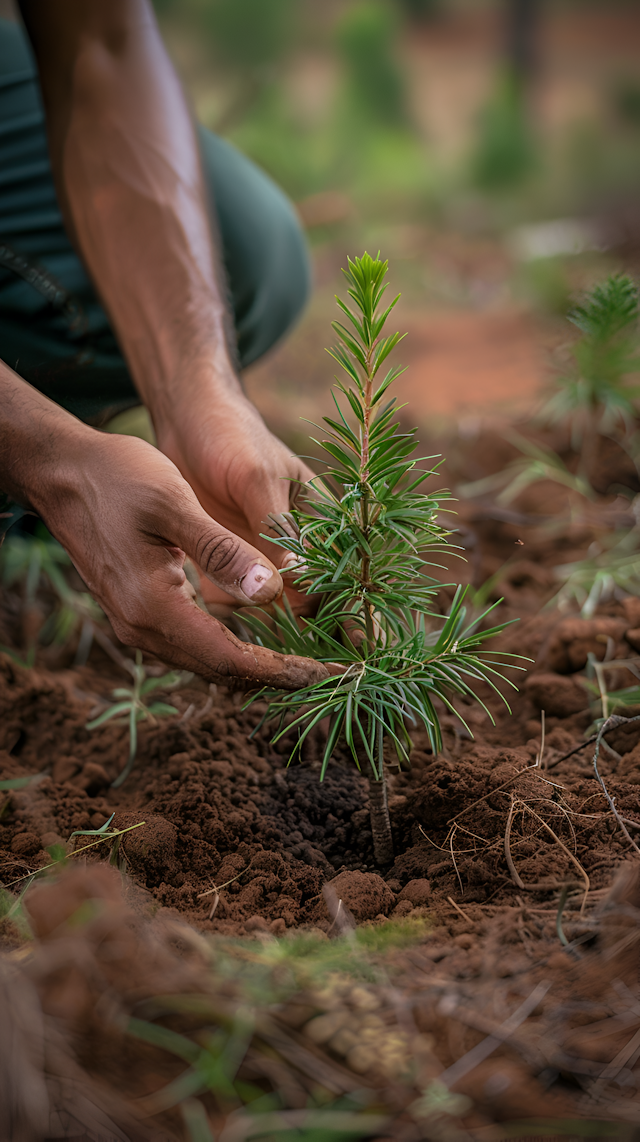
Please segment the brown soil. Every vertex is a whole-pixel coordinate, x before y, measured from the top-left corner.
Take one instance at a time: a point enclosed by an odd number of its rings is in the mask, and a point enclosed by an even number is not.
[[[555,590],[551,566],[582,554],[595,534],[588,522],[554,531],[548,524],[550,506],[559,507],[557,491],[540,486],[522,496],[512,519],[470,503],[463,505],[461,535],[469,553],[466,575],[479,584],[502,565],[492,598],[504,597],[498,619],[521,619],[500,637],[501,648],[534,659],[508,711],[495,695],[483,694],[493,712],[495,725],[474,704],[458,704],[472,734],[450,714],[442,712],[445,747],[439,758],[432,755],[425,732],[414,732],[411,770],[391,775],[390,806],[396,857],[392,867],[377,869],[373,856],[365,779],[339,749],[322,784],[319,780],[320,735],[307,743],[302,763],[287,765],[294,738],[272,745],[267,729],[257,729],[262,704],[242,709],[243,699],[197,681],[170,696],[182,712],[154,727],[142,723],[135,771],[119,791],[110,787],[126,756],[127,729],[110,723],[91,733],[84,726],[123,675],[96,647],[88,666],[80,670],[44,668],[26,670],[0,655],[0,779],[43,772],[40,782],[9,794],[0,816],[0,856],[3,884],[17,883],[48,861],[47,847],[66,842],[74,830],[98,828],[115,812],[114,828],[146,823],[123,837],[119,852],[136,882],[161,906],[180,912],[202,930],[239,934],[266,927],[277,933],[298,925],[331,926],[321,886],[337,877],[340,897],[359,922],[424,910],[448,918],[463,910],[512,906],[522,898],[550,908],[564,882],[583,882],[596,891],[610,883],[615,867],[632,852],[594,776],[588,748],[563,756],[583,744],[592,716],[583,677],[588,654],[623,660],[635,655],[640,625],[640,601],[607,603],[592,620],[539,609]],[[604,754],[601,769],[621,814],[640,825],[640,730],[635,722],[609,738],[621,761]],[[500,464],[503,456],[490,435],[464,449],[466,470]],[[608,676],[611,689],[634,684],[634,677],[623,667]],[[532,769],[541,745],[541,710],[547,715],[543,765]],[[504,842],[508,819],[515,876],[509,868]],[[86,858],[100,861],[105,849],[97,845]],[[8,611],[6,638],[16,633]]]
[[[401,348],[401,359],[407,370],[395,385],[399,405],[406,402],[411,416],[424,424],[458,421],[468,425],[490,412],[493,420],[522,412],[541,396],[546,380],[544,357],[539,348],[540,330],[531,316],[514,306],[487,312],[444,308],[416,314],[404,309],[398,321],[409,333]],[[313,354],[308,350],[316,331],[312,325],[306,337],[302,333],[246,373],[246,386],[251,398],[266,419],[286,437],[300,435],[299,417],[318,421],[327,409],[329,380],[321,351],[326,335],[326,320],[317,336]],[[290,413],[295,393],[295,419]],[[429,245],[430,256],[435,259],[432,241]],[[548,342],[554,338],[545,330]]]
[[[596,890],[610,883],[613,868],[630,854],[628,842],[615,826],[589,763],[588,749],[558,764],[560,756],[583,743],[590,717],[586,692],[572,675],[542,671],[531,675],[514,703],[514,716],[500,715],[497,728],[489,728],[475,709],[464,710],[475,732],[475,742],[445,716],[445,751],[434,759],[424,734],[415,733],[411,771],[392,777],[391,812],[396,858],[392,868],[379,870],[374,863],[368,816],[366,783],[345,756],[336,757],[322,785],[314,758],[286,769],[286,754],[275,752],[262,731],[249,741],[259,710],[241,711],[235,699],[220,695],[213,711],[143,732],[136,770],[121,791],[108,788],[121,767],[125,749],[124,731],[114,728],[90,735],[83,727],[91,705],[73,694],[74,675],[26,674],[3,661],[1,700],[4,751],[0,755],[0,778],[22,776],[52,767],[51,774],[32,788],[11,793],[0,827],[3,878],[5,885],[47,862],[45,847],[67,839],[74,830],[98,828],[115,811],[114,828],[146,823],[122,839],[121,850],[134,879],[162,905],[178,910],[203,930],[240,933],[268,925],[275,933],[303,923],[329,927],[321,886],[336,877],[341,897],[359,921],[410,912],[417,906],[452,915],[455,905],[513,904],[522,892],[513,882],[505,860],[504,837],[510,806],[517,805],[511,836],[512,856],[527,892],[537,903],[552,902],[565,880],[581,880],[566,849],[574,853]],[[635,723],[612,740],[623,760],[617,765],[605,759],[602,768],[620,813],[640,822],[640,731]],[[528,623],[528,636],[542,641],[541,661],[553,654],[559,636],[547,619]],[[554,711],[546,720],[545,769],[530,769],[540,747],[540,708]],[[572,619],[578,635],[570,647],[607,646],[588,637],[595,624]],[[229,882],[220,892],[214,918],[208,919],[215,893],[200,895]],[[186,691],[181,701],[206,703],[203,695]],[[623,619],[607,623],[607,629],[621,628]],[[559,840],[541,829],[543,819]]]
[[[100,843],[76,859],[60,884],[31,889],[26,905],[39,938],[25,969],[26,989],[35,981],[45,1022],[66,1037],[68,1053],[83,1069],[75,1085],[132,1138],[184,1138],[174,1114],[154,1119],[155,1133],[130,1122],[128,1106],[173,1077],[165,1059],[127,1044],[95,999],[103,991],[130,1013],[150,995],[196,991],[229,997],[228,983],[195,970],[187,954],[194,929],[222,940],[244,936],[260,944],[303,928],[319,941],[364,925],[383,932],[388,918],[415,925],[414,949],[388,955],[381,973],[398,973],[378,1003],[395,1042],[410,1034],[399,1014],[396,984],[413,1014],[416,1037],[402,1047],[425,1071],[400,1091],[384,1070],[386,1031],[373,1055],[356,1051],[351,1028],[361,1017],[349,991],[331,1001],[293,991],[290,1008],[270,1008],[267,1056],[275,1043],[288,1051],[285,1106],[302,1107],[316,1068],[338,1068],[337,1090],[371,1089],[399,1124],[422,1088],[497,1028],[538,986],[551,987],[516,1036],[454,1085],[474,1103],[468,1127],[531,1116],[629,1118],[597,1076],[610,1064],[623,1100],[636,1098],[632,1062],[618,1063],[637,1036],[637,854],[616,822],[595,776],[585,735],[593,717],[584,678],[588,655],[625,662],[640,646],[640,599],[629,598],[604,604],[592,619],[543,607],[557,588],[552,567],[583,555],[605,521],[624,521],[625,505],[610,495],[579,522],[567,527],[557,489],[538,485],[505,512],[485,500],[461,504],[460,535],[469,557],[462,573],[477,586],[501,568],[489,601],[503,597],[497,619],[520,619],[500,636],[501,648],[532,658],[507,711],[494,694],[482,693],[494,715],[494,725],[475,704],[458,703],[469,729],[443,710],[444,750],[434,758],[423,732],[413,732],[412,769],[391,776],[390,807],[396,857],[390,868],[375,867],[368,816],[366,780],[339,749],[320,784],[321,734],[309,741],[301,763],[286,766],[293,739],[274,745],[259,724],[261,704],[243,710],[243,698],[196,681],[166,696],[181,712],[155,726],[142,723],[136,768],[121,790],[110,788],[127,755],[127,730],[111,722],[91,733],[84,726],[123,681],[123,671],[94,646],[87,667],[69,668],[74,649],[41,651],[37,668],[29,671],[0,655],[0,779],[43,773],[30,787],[6,793],[0,807],[0,877],[15,897],[57,844],[67,844],[73,830],[98,828],[115,812],[114,827],[128,829],[110,858],[130,875],[137,919],[127,913],[104,868],[109,846]],[[634,838],[640,829],[640,722],[613,731],[599,769]],[[509,447],[496,435],[449,444],[450,474],[467,480],[497,469],[509,458]],[[325,1012],[333,1029],[338,1005],[340,1027],[298,1059],[307,1021]],[[6,597],[0,640],[18,645],[25,621],[15,596]],[[601,455],[599,477],[617,484],[628,479],[615,452]],[[6,1019],[19,1021],[18,983],[5,978]],[[61,1092],[60,1056],[45,1045],[44,1060]],[[623,664],[608,674],[612,689],[635,683]],[[19,929],[5,919],[0,931],[6,949],[19,943]],[[84,898],[107,900],[96,921],[81,903]],[[610,895],[617,869],[630,864],[632,877]],[[562,932],[573,948],[563,950],[555,926],[563,892]],[[424,1136],[392,1127],[379,1138]],[[192,924],[191,936],[170,927],[182,919]],[[540,755],[542,710],[547,723],[542,764]],[[306,1077],[295,1070],[301,1058],[311,1068]],[[92,842],[92,837],[77,837],[69,848]],[[109,967],[115,946],[123,962]],[[267,1083],[261,1061],[250,1063]]]

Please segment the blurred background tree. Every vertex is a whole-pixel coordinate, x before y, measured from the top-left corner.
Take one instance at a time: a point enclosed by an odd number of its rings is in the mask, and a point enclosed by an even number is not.
[[[443,13],[443,5],[442,0],[398,0],[399,5],[406,15],[409,21],[417,25],[428,23],[440,17]]]
[[[489,191],[512,187],[520,183],[535,170],[536,150],[531,121],[531,88],[536,66],[536,37],[539,0],[505,0],[505,56],[492,97],[481,113],[478,149],[473,160],[473,176],[478,186]]]
[[[406,127],[407,119],[406,99],[399,62],[394,56],[394,50],[397,46],[400,21],[394,8],[383,0],[364,0],[347,8],[337,27],[336,41],[344,68],[344,86],[345,102],[354,128]]]
[[[201,0],[200,10],[202,26],[210,41],[212,58],[236,89],[235,98],[230,100],[227,110],[216,125],[219,132],[223,133],[246,114],[277,79],[277,67],[286,59],[296,43],[296,26],[299,10],[296,0]]]

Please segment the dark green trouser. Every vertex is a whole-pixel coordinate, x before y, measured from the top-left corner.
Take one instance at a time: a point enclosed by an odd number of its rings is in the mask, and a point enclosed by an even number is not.
[[[108,319],[89,278],[64,231],[51,172],[37,74],[27,38],[19,25],[0,19],[0,358],[43,393],[81,418],[92,422],[140,402]],[[239,363],[242,367],[256,360],[278,341],[299,315],[309,293],[309,266],[304,239],[291,204],[269,178],[226,142],[200,127],[199,136],[203,165],[220,236],[236,332]]]

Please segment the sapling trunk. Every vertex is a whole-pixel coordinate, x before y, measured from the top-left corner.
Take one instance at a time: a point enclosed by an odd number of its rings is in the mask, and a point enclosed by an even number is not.
[[[390,864],[393,860],[394,854],[388,803],[388,793],[387,780],[384,764],[384,743],[382,727],[378,724],[374,732],[371,736],[375,738],[375,756],[378,776],[374,775],[370,760],[362,744],[356,750],[362,771],[368,774],[370,822],[376,863],[381,866]]]
[[[600,451],[600,434],[597,419],[597,408],[590,407],[586,410],[584,428],[582,436],[581,457],[581,466],[587,483],[593,486],[598,477],[598,462]]]
[[[370,818],[375,859],[377,864],[381,866],[392,863],[394,854],[389,815],[386,779],[384,773],[380,780],[376,780],[372,777],[369,778],[369,790]]]
[[[364,544],[358,551],[359,567],[358,577],[361,595],[361,612],[364,619],[365,631],[363,650],[365,659],[376,654],[376,636],[373,609],[367,597],[371,588],[371,570],[369,548],[371,536],[371,499],[369,491],[370,431],[374,393],[372,372],[375,347],[375,342],[368,347],[364,359],[365,380],[360,395],[360,401],[362,413],[360,472],[361,487],[360,518]],[[378,777],[373,776],[369,765],[369,795],[370,819],[375,859],[379,866],[389,864],[393,859],[393,846],[389,813],[386,776],[384,768],[383,731],[379,723],[374,727],[370,721],[369,726],[371,747],[377,755]]]

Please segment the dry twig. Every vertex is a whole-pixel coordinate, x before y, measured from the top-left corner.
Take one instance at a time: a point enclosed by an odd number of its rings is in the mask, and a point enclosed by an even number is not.
[[[490,1055],[513,1034],[535,1009],[550,989],[551,983],[543,980],[528,997],[498,1029],[469,1051],[439,1076],[439,1081],[450,1089],[457,1082],[474,1069]]]
[[[447,900],[465,921],[469,923],[473,923],[470,917],[463,910],[452,898],[451,896],[447,896]]]
[[[614,816],[627,839],[635,851],[640,853],[640,848],[632,838],[629,833],[623,818],[619,814],[615,804],[615,800],[609,793],[598,769],[598,759],[600,746],[604,735],[609,729],[616,728],[620,725],[640,721],[640,715],[629,718],[618,715],[611,715],[602,725],[596,737],[596,747],[593,760],[594,772]]]
[[[505,858],[513,881],[518,888],[524,889],[525,886],[516,869],[511,855],[510,844],[510,837],[512,824],[516,802],[512,793],[510,807],[505,830],[504,843]]]

